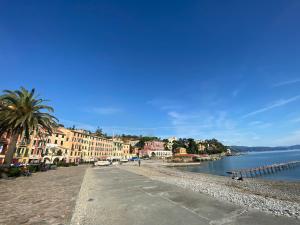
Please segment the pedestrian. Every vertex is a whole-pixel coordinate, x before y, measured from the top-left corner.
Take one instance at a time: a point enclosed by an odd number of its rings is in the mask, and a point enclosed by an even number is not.
[[[140,158],[138,161],[138,162],[140,168],[141,162]]]

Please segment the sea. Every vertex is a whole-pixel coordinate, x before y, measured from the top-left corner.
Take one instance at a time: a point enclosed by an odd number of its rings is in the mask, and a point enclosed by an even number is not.
[[[224,176],[231,176],[226,172],[238,169],[242,169],[251,168],[269,165],[277,163],[283,163],[293,161],[300,161],[300,149],[298,150],[287,150],[269,151],[249,152],[236,156],[225,157],[220,160],[214,161],[205,162],[198,166],[192,166],[181,168],[181,169],[192,172],[206,173]],[[260,176],[255,179],[266,179],[288,181],[293,181],[300,182],[300,166],[297,167],[277,172],[277,173]]]

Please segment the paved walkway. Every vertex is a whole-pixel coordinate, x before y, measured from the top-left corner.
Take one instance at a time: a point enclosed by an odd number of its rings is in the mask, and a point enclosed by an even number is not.
[[[59,168],[56,170],[36,173],[29,177],[21,177],[9,180],[0,179],[0,200],[1,204],[0,217],[0,225],[60,225],[69,223],[75,206],[77,196],[79,192],[84,175],[87,166],[76,166],[78,167]]]
[[[245,225],[249,224],[262,225],[288,225],[299,224],[299,220],[285,217],[278,217],[251,210],[251,211],[228,203],[220,202],[215,199],[202,194],[186,190],[172,185],[157,181],[114,167],[108,167],[104,168],[99,168],[89,169],[85,176],[77,202],[75,212],[72,219],[71,225],[158,225],[225,225]]]

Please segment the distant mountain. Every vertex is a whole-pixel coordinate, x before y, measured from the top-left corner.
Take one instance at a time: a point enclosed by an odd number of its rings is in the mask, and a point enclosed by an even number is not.
[[[239,152],[263,151],[270,151],[287,150],[300,149],[300,145],[294,145],[290,146],[286,146],[270,147],[257,147],[239,146],[230,146],[230,148],[232,151]]]

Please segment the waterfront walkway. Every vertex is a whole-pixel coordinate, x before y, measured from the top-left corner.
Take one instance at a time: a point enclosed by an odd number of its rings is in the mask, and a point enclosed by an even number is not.
[[[0,200],[1,204],[0,217],[0,225],[60,225],[67,224],[70,222],[73,210],[75,206],[77,196],[80,190],[81,185],[87,166],[75,166],[77,167],[59,168],[56,170],[52,170],[45,172],[38,172],[29,177],[20,177],[13,179],[0,179]]]
[[[71,225],[116,225],[120,224],[125,225],[181,225],[185,224],[192,225],[232,225],[236,224],[241,225],[253,224],[260,225],[288,225],[299,224],[299,220],[293,218],[283,217],[278,217],[226,203],[200,193],[197,193],[168,184],[161,182],[152,180],[146,177],[129,172],[117,167],[106,167],[104,168],[92,168],[87,170],[81,187]]]

